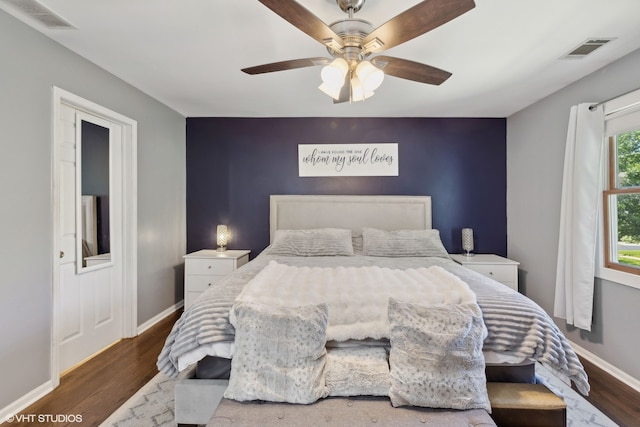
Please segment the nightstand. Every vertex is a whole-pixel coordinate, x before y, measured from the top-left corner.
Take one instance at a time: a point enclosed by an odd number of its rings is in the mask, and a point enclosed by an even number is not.
[[[219,252],[215,250],[205,249],[188,254],[184,256],[185,262],[184,301],[184,308],[185,310],[192,305],[196,298],[210,286],[249,261],[249,250],[227,250],[223,252]]]
[[[482,274],[506,285],[514,290],[518,291],[518,262],[493,254],[475,254],[469,257],[463,254],[450,254],[451,258],[456,262],[470,269]]]

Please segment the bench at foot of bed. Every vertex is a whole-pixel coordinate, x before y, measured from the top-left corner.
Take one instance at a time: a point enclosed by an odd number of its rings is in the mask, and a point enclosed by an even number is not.
[[[396,427],[415,426],[425,427],[460,426],[488,427],[496,425],[487,412],[482,409],[460,411],[407,407],[393,408],[388,398],[380,397],[357,397],[351,398],[329,397],[308,405],[299,405],[283,403],[259,402],[239,402],[223,398],[206,427],[219,427],[223,426],[246,427],[261,425],[279,427],[319,426],[341,426],[360,427],[392,426]]]
[[[542,384],[530,384],[508,383],[488,382],[487,387],[492,409],[492,417],[499,427],[566,427],[566,405],[563,399],[557,396]]]

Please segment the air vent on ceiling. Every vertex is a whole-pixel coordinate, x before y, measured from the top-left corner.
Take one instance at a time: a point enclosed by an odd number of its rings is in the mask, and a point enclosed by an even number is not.
[[[11,5],[18,11],[24,14],[50,29],[76,29],[70,23],[66,21],[36,0],[2,0],[6,3]]]
[[[596,38],[592,39],[589,39],[568,53],[563,58],[567,59],[576,58],[582,58],[590,54],[599,48],[603,46],[613,40],[613,38]]]

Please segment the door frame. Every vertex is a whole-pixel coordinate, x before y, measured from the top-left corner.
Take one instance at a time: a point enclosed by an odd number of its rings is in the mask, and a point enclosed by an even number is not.
[[[59,385],[60,377],[59,355],[60,347],[60,280],[59,253],[61,249],[60,238],[60,188],[59,165],[60,157],[58,148],[61,136],[60,115],[60,105],[63,103],[77,109],[118,124],[122,126],[122,209],[123,213],[122,224],[122,285],[123,323],[122,338],[137,336],[137,122],[125,116],[62,89],[54,86],[52,100],[52,200],[53,216],[52,263],[53,267],[52,290],[51,355],[51,381],[54,388]]]

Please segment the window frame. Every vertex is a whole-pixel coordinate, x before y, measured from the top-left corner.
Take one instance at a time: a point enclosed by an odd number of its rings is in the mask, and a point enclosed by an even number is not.
[[[635,116],[640,115],[640,89],[604,103],[605,123],[605,138],[603,150],[605,158],[602,164],[602,204],[599,210],[599,222],[596,270],[596,277],[620,284],[640,289],[640,269],[615,262],[612,258],[613,244],[611,240],[612,221],[617,221],[617,215],[612,215],[612,211],[615,207],[609,206],[612,196],[628,194],[640,194],[640,187],[628,188],[616,188],[616,173],[617,161],[615,136],[635,129],[627,129],[628,130],[611,129],[608,125],[617,118],[632,118],[636,129],[640,129],[640,119],[636,120]]]
[[[617,184],[617,141],[616,136],[608,136],[608,161],[604,163],[607,164],[607,183],[603,192],[603,209],[604,247],[604,267],[636,275],[640,275],[640,267],[635,267],[629,266],[614,260],[612,256],[614,252],[617,252],[617,243],[612,241],[613,230],[618,228],[612,223],[617,221],[617,215],[612,211],[616,209],[616,205],[609,203],[613,196],[635,194],[640,195],[640,187],[636,187],[618,188]],[[640,129],[640,122],[637,127]]]

